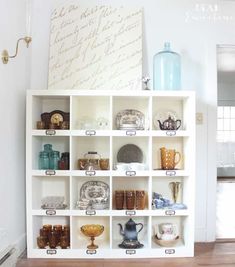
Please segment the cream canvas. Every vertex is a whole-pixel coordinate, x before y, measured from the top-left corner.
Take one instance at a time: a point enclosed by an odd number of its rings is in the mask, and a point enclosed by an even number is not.
[[[101,6],[84,7],[72,4],[61,6],[53,11],[51,18],[50,45],[49,71],[48,80],[48,89],[63,89],[118,90],[142,90],[142,9],[132,9],[123,7]]]

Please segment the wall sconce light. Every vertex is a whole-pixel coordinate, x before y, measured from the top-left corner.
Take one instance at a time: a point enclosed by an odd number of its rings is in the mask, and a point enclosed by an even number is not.
[[[17,56],[18,52],[19,44],[21,40],[25,41],[27,48],[29,47],[29,44],[32,40],[32,38],[27,36],[26,37],[18,39],[16,46],[16,50],[14,55],[10,56],[7,50],[3,50],[2,53],[2,60],[3,64],[7,64],[9,60],[9,58],[15,58]]]

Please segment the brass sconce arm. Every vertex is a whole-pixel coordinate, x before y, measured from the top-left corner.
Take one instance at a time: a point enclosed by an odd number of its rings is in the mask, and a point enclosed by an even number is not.
[[[14,55],[10,56],[7,50],[3,50],[2,53],[2,60],[3,64],[7,64],[9,60],[9,58],[15,58],[17,56],[18,52],[19,44],[21,40],[24,40],[26,43],[27,48],[29,47],[29,43],[33,40],[32,39],[31,37],[26,37],[18,39],[16,46],[16,50]]]

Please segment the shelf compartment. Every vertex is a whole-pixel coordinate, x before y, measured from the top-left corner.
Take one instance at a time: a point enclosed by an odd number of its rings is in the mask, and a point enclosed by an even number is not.
[[[86,250],[88,245],[91,243],[90,238],[84,235],[80,230],[81,226],[88,224],[99,224],[104,226],[104,232],[99,236],[95,238],[95,244],[99,246],[97,250],[105,249],[109,249],[110,247],[110,220],[109,216],[94,216],[96,217],[90,216],[73,216],[72,219],[72,241],[73,239],[72,248],[75,249],[82,249]]]
[[[57,209],[33,209],[32,211],[32,215],[45,216],[70,216],[71,212],[70,210],[66,209],[65,210],[59,209],[55,210]]]
[[[51,130],[32,130],[32,136],[69,136],[70,134],[70,130],[63,130],[53,129]]]
[[[141,130],[136,130],[132,129],[130,130],[113,130],[112,132],[112,136],[124,136],[128,137],[137,136],[149,136],[150,132],[149,134],[149,131]]]
[[[71,171],[71,173],[73,176],[83,176],[88,178],[90,177],[105,176],[105,177],[110,176],[111,172],[107,170],[108,171],[104,170],[97,170],[93,171],[85,170],[75,170]]]
[[[72,137],[72,169],[75,170],[79,170],[78,167],[78,159],[84,159],[86,153],[90,151],[94,151],[98,153],[101,157],[102,158],[109,158],[110,160],[110,138],[108,137],[84,137],[80,136],[82,137]]]
[[[147,96],[113,96],[113,123],[112,128],[113,130],[117,130],[116,123],[116,117],[118,113],[124,110],[128,109],[132,109],[137,110],[143,113],[145,117],[145,122],[144,129],[147,130],[149,129],[149,106],[150,98]]]
[[[148,165],[149,159],[150,141],[148,137],[113,137],[113,152],[112,156],[113,160],[113,170],[118,162],[117,159],[117,155],[120,148],[125,145],[130,144],[136,145],[137,146],[142,150],[143,156],[143,162],[146,166],[146,170],[148,170],[149,166]]]
[[[90,129],[92,130],[72,130],[71,133],[72,136],[110,136],[110,130],[94,130]]]
[[[171,203],[174,203],[174,201],[170,185],[171,182],[175,182],[180,183],[179,186],[179,191],[177,199],[177,203],[184,203],[185,205],[184,192],[184,179],[181,177],[152,177],[152,197],[154,192],[162,195],[163,198],[166,199],[170,200]]]
[[[153,249],[173,249],[185,247],[189,246],[189,245],[193,238],[193,235],[190,235],[189,224],[189,217],[187,216],[160,216],[152,216],[152,222],[151,231],[152,241],[151,245]],[[167,223],[174,224],[177,226],[179,238],[178,242],[175,245],[170,247],[166,246],[161,246],[155,242],[155,233],[156,235],[155,227],[158,225],[163,223]]]
[[[32,143],[32,167],[34,170],[38,170],[39,154],[39,152],[44,150],[44,145],[47,144],[52,144],[52,149],[55,151],[59,151],[61,156],[61,153],[66,152],[70,152],[69,145],[69,137],[65,136],[33,136]]]
[[[163,137],[172,137],[170,138],[179,137],[189,137],[190,135],[189,131],[183,130],[172,131],[158,130],[153,130],[152,132],[152,136]]]
[[[100,181],[105,183],[108,184],[109,188],[109,196],[110,194],[110,178],[108,177],[102,177],[98,176],[94,177],[75,176],[72,177],[72,209],[83,212],[82,213],[82,214],[89,215],[94,215],[98,212],[99,213],[101,213],[101,210],[97,210],[94,212],[90,211],[90,214],[88,209],[88,211],[83,210],[79,210],[76,206],[77,201],[80,199],[80,191],[83,184],[89,181]],[[109,198],[109,210],[110,208],[110,200]],[[106,211],[108,210],[103,210]]]
[[[45,170],[37,170],[33,169],[32,171],[31,169],[31,174],[34,176],[52,176],[50,177],[55,176],[69,176],[70,174],[70,170],[49,170],[51,169]]]
[[[112,172],[112,176],[115,177],[119,176],[132,177],[145,176],[149,176],[150,174],[150,172],[148,171],[123,171],[113,170]]]
[[[153,176],[160,177],[179,177],[179,176],[183,177],[188,176],[190,175],[189,171],[185,170],[153,170],[152,173]]]
[[[72,115],[73,113],[72,122],[72,130],[94,130],[103,129],[110,130],[110,96],[74,96],[72,98]],[[109,123],[107,126],[105,122]]]
[[[41,114],[45,112],[50,112],[54,110],[61,110],[65,112],[70,112],[70,97],[68,96],[57,96],[53,95],[49,96],[50,95],[45,96],[41,95],[33,96],[32,97],[32,108],[33,106],[32,115],[32,129],[37,129],[36,124],[36,122],[41,120]]]
[[[189,150],[188,138],[186,137],[177,137],[173,138],[167,137],[169,138],[163,137],[153,137],[152,142],[152,165],[154,170],[162,170],[161,167],[161,161],[160,148],[162,147],[166,147],[166,149],[173,149],[181,154],[181,158],[180,162],[176,166],[176,170],[182,170],[187,169],[189,160],[190,162],[190,157],[185,157],[187,150]],[[172,173],[169,169],[168,173]],[[176,161],[178,158],[178,156],[176,156]]]
[[[64,204],[68,205],[67,206],[66,209],[70,209],[70,198],[69,181],[69,177],[63,176],[62,177],[58,176],[33,176],[32,179],[32,208],[35,209],[41,209],[41,201],[43,197],[50,196],[63,196],[64,198]],[[45,215],[45,211],[43,208],[42,210]]]
[[[190,128],[190,124],[192,123],[192,119],[194,119],[195,118],[190,116],[194,116],[196,115],[191,112],[192,108],[190,107],[191,103],[191,98],[187,96],[173,96],[169,97],[163,96],[154,96],[152,99],[152,119],[153,117],[152,124],[152,129],[154,130],[158,130],[160,129],[159,124],[160,123],[156,122],[156,118],[158,118],[159,114],[163,114],[168,112],[166,111],[172,112],[170,113],[176,114],[177,118],[175,118],[181,120],[181,125],[179,129],[180,130],[189,130]],[[165,115],[167,116],[159,120],[163,123],[163,121],[168,119],[167,114]]]
[[[62,225],[62,226],[66,225],[70,225],[70,217],[68,216],[41,216],[35,215],[37,216],[33,216],[32,221],[32,242],[33,246],[31,246],[35,249],[39,249],[37,245],[37,237],[39,236],[40,230],[43,226],[44,225],[49,224],[53,226],[54,225]],[[71,234],[70,232],[70,236],[71,238]],[[39,250],[43,250],[45,249],[41,249]],[[49,249],[49,247],[46,248]],[[60,249],[60,247],[57,248]]]
[[[123,191],[130,190],[144,190],[145,192],[145,210],[148,210],[149,206],[149,194],[148,196],[149,188],[149,177],[114,177],[112,181],[112,209],[115,210],[116,210],[115,196],[115,191],[118,190],[125,190]],[[129,216],[134,211],[135,213],[138,211],[138,213],[142,211],[140,210],[126,210],[126,201],[124,201],[124,208],[123,210],[119,210],[119,213],[123,213],[123,215],[129,212]],[[142,212],[144,211],[143,209]]]
[[[122,226],[124,231],[125,225],[129,220],[131,218],[133,219],[135,223],[141,223],[143,224],[143,228],[138,234],[138,241],[142,244],[144,245],[142,249],[141,247],[141,251],[143,249],[149,248],[149,240],[148,240],[150,228],[149,221],[149,217],[147,216],[137,216],[133,217],[127,216],[119,217],[121,216],[116,216],[112,217],[112,248],[115,249],[124,250],[125,252],[125,249],[119,247],[118,245],[123,242],[123,237],[120,233],[120,227],[118,224],[120,223]],[[137,232],[140,228],[140,225],[137,226]]]

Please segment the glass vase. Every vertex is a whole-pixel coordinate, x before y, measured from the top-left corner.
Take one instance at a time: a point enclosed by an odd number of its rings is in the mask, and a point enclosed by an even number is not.
[[[179,54],[171,50],[170,43],[166,42],[164,45],[164,50],[158,53],[154,56],[153,63],[153,89],[156,90],[180,90],[181,88],[181,59]]]

